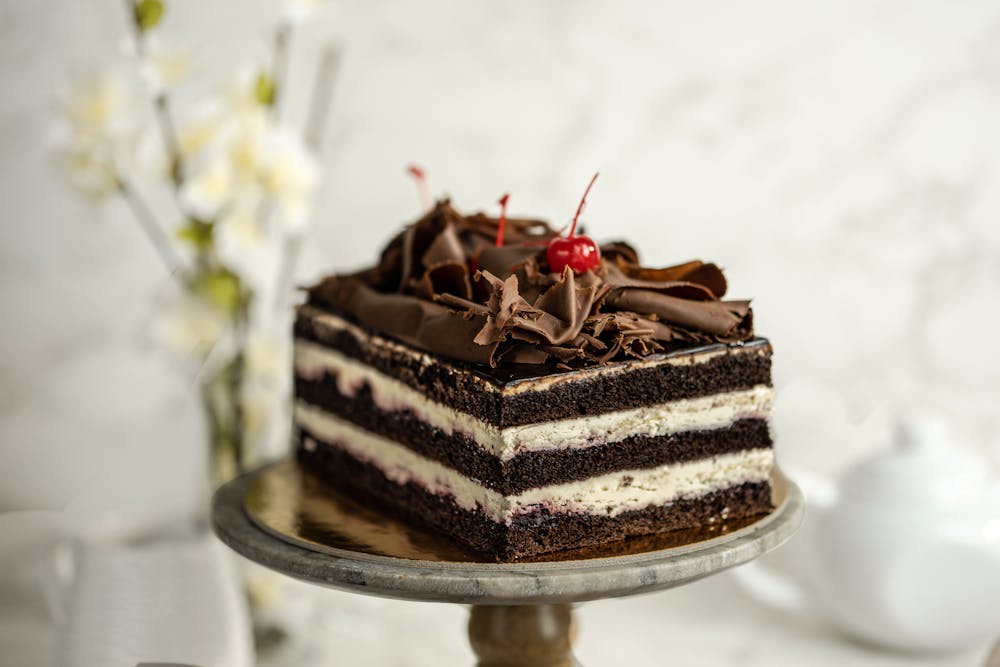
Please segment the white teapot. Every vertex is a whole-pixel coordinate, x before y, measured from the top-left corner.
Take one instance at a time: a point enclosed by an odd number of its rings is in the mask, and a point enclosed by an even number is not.
[[[1000,634],[1000,479],[990,476],[988,464],[949,443],[946,425],[941,419],[921,418],[902,422],[893,448],[849,468],[837,486],[811,476],[789,473],[806,491],[811,512],[799,538],[801,568],[797,580],[755,562],[736,571],[742,583],[760,599],[790,609],[817,608],[847,634],[863,641],[905,651],[942,651],[972,646]]]

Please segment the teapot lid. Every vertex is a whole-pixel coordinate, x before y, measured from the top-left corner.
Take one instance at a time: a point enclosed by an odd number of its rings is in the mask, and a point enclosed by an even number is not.
[[[986,492],[989,475],[988,463],[954,442],[947,421],[939,416],[929,415],[914,415],[898,420],[893,446],[849,468],[843,479],[841,488],[846,497],[862,497],[868,500],[878,500],[884,505],[923,503],[952,506],[965,504]]]

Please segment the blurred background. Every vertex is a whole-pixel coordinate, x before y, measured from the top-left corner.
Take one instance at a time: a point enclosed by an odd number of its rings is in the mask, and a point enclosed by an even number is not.
[[[329,271],[359,267],[373,260],[384,241],[419,213],[419,200],[403,166],[413,161],[425,166],[431,191],[464,209],[494,211],[497,196],[510,190],[512,213],[567,222],[591,173],[602,171],[583,217],[595,239],[629,238],[651,266],[701,258],[724,266],[734,297],[753,297],[757,330],[775,343],[777,455],[787,464],[829,476],[888,444],[897,414],[943,413],[962,445],[996,467],[1000,452],[1000,152],[1000,5],[985,0],[943,3],[889,0],[806,3],[788,1],[680,3],[569,1],[482,3],[436,0],[417,3],[343,0],[303,14],[290,39],[281,116],[298,128],[308,124],[316,78],[329,46],[338,54],[327,121],[316,149],[317,181],[293,281],[302,285]],[[0,14],[0,195],[4,211],[0,239],[0,553],[8,581],[0,622],[0,663],[52,665],[66,636],[36,566],[24,558],[68,535],[164,522],[204,504],[204,426],[195,377],[159,341],[172,281],[119,196],[96,203],[78,195],[60,171],[57,130],[66,90],[114,64],[128,70],[130,24],[120,2],[2,0]],[[588,604],[581,609],[580,659],[587,664],[663,664],[665,651],[677,664],[979,665],[987,648],[919,657],[893,654],[847,642],[817,616],[786,616],[752,601],[725,575],[664,594]],[[325,592],[307,614],[323,644],[283,664],[468,665],[462,607],[396,602]],[[169,86],[175,107],[192,106],[272,58],[272,29],[288,9],[273,0],[173,1],[157,28],[159,42],[188,54],[183,76]],[[282,449],[280,424],[272,430],[270,452]],[[151,194],[154,212],[168,208]]]

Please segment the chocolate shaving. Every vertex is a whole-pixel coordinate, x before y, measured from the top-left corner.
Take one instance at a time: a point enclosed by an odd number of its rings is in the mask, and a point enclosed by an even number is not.
[[[309,302],[338,312],[362,324],[421,349],[455,359],[484,364],[552,364],[570,369],[632,357],[640,358],[669,349],[715,342],[738,342],[753,338],[752,311],[748,301],[722,301],[728,285],[720,268],[714,264],[696,261],[665,268],[642,267],[632,246],[619,242],[602,245],[602,262],[595,270],[576,275],[568,267],[561,275],[549,272],[545,257],[545,244],[557,233],[543,221],[508,218],[503,247],[494,246],[498,220],[481,213],[463,217],[445,199],[388,243],[376,266],[356,274],[328,277],[309,290]]]
[[[466,259],[466,253],[453,224],[446,224],[441,232],[437,235],[421,258],[423,266],[428,268],[446,262],[465,265]]]

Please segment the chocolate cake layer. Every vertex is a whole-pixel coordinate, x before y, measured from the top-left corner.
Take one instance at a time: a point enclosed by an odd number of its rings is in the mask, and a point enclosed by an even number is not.
[[[657,403],[733,391],[771,383],[771,346],[764,338],[737,345],[717,344],[685,351],[651,356],[639,362],[618,362],[596,369],[568,371],[537,366],[543,376],[504,382],[490,376],[486,369],[443,359],[425,352],[419,352],[401,343],[377,344],[361,339],[350,329],[331,326],[317,317],[323,312],[309,305],[299,309],[295,325],[295,336],[333,349],[411,387],[431,399],[501,428],[549,421],[646,406],[654,396]],[[708,357],[696,363],[687,363],[697,355]],[[546,382],[555,377],[571,381]],[[677,363],[658,363],[667,358]],[[537,379],[540,388],[530,388]],[[382,340],[372,334],[372,340]]]
[[[502,494],[512,494],[540,486],[580,480],[613,471],[649,468],[671,463],[679,463],[743,450],[770,447],[772,442],[767,422],[763,419],[739,419],[729,427],[686,431],[660,436],[632,436],[620,441],[581,448],[522,452],[510,460],[503,461],[460,432],[447,433],[429,425],[409,411],[382,411],[375,405],[367,385],[362,386],[353,398],[341,394],[334,379],[328,377],[317,382],[296,378],[295,393],[298,398],[355,424],[368,431],[389,438],[430,459],[438,461]],[[320,434],[310,433],[315,440],[324,441]]]
[[[770,487],[767,482],[742,484],[691,499],[679,499],[668,505],[629,511],[614,517],[590,514],[537,512],[516,517],[511,525],[497,523],[481,512],[465,510],[451,502],[448,497],[434,494],[411,482],[400,485],[388,480],[379,469],[359,461],[338,448],[324,447],[310,451],[301,447],[296,451],[300,461],[311,471],[343,492],[362,502],[369,502],[394,516],[438,529],[481,552],[494,555],[500,560],[512,560],[568,548],[583,547],[621,540],[630,537],[710,524],[724,519],[763,514],[772,509]]]

